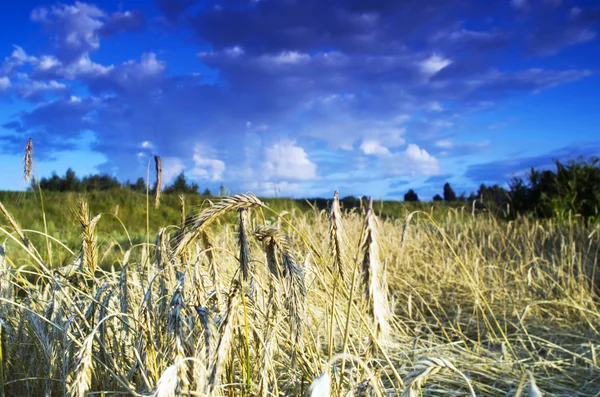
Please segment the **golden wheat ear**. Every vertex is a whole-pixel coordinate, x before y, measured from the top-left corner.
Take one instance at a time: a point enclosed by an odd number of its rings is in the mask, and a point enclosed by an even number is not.
[[[156,174],[156,181],[155,204],[155,208],[158,209],[160,205],[161,192],[162,180],[162,161],[160,157],[161,156],[155,155],[154,158],[155,162]]]
[[[32,171],[33,161],[33,145],[32,140],[33,139],[29,138],[25,148],[25,153],[23,161],[24,165],[24,179],[27,183],[30,180]]]

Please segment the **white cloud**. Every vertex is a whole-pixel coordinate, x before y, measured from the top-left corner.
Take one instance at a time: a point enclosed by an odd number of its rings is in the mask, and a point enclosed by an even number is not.
[[[9,78],[5,76],[1,77],[0,78],[0,90],[5,90],[9,88],[11,84],[11,82]]]
[[[211,181],[219,181],[223,180],[223,175],[226,169],[225,163],[221,160],[215,158],[207,153],[211,152],[201,145],[197,144],[194,149],[193,159],[195,166],[192,170],[192,175]]]
[[[56,57],[48,55],[43,55],[40,59],[37,65],[38,70],[46,71],[60,65],[60,63]]]
[[[140,145],[141,148],[146,149],[152,149],[154,146],[151,142],[147,141],[143,141]]]
[[[390,154],[389,150],[386,147],[382,146],[380,142],[376,140],[364,140],[360,147],[364,154],[368,155],[383,156],[389,156]]]
[[[94,5],[76,1],[74,5],[66,5],[60,4],[49,8],[43,7],[39,7],[33,10],[30,16],[32,21],[43,23],[48,28],[54,30],[57,34],[57,47],[59,58],[63,61],[72,61],[77,59],[88,52],[99,48],[99,36],[98,31],[105,23],[101,20],[107,17],[105,13]]]
[[[71,80],[75,80],[79,78],[87,78],[105,75],[114,68],[113,65],[105,66],[92,62],[88,55],[85,55],[72,62],[65,64],[53,56],[44,55],[38,60],[31,63],[34,65],[34,75],[38,77],[49,78],[53,78],[57,77]]]
[[[415,144],[409,144],[404,154],[409,161],[409,165],[413,172],[424,175],[433,175],[438,174],[440,170],[438,162],[434,157],[428,154],[426,150],[420,148]]]
[[[428,58],[424,60],[419,64],[421,71],[424,75],[429,76],[429,77],[434,75],[444,68],[453,62],[449,59],[445,58],[436,54],[433,54]]]
[[[180,173],[184,171],[186,167],[184,163],[180,158],[176,157],[161,157],[162,162],[163,186],[166,185],[175,179]]]
[[[304,62],[310,60],[310,55],[302,53],[295,51],[284,51],[275,56],[271,55],[265,55],[264,59],[270,62],[277,64],[296,64]]]
[[[449,140],[439,140],[435,142],[435,146],[439,148],[446,149],[450,149],[454,146],[452,142]]]
[[[528,7],[529,3],[528,0],[510,0],[510,3],[513,8],[518,9],[523,9],[527,7]]]
[[[274,179],[303,180],[311,180],[316,178],[317,165],[310,161],[304,149],[296,145],[295,141],[284,141],[265,148],[265,160],[263,165],[265,172],[266,180]]]
[[[244,48],[242,48],[238,46],[235,46],[224,50],[225,54],[231,57],[235,58],[240,56],[244,54],[245,53],[243,49]]]
[[[48,82],[42,81],[32,80],[28,80],[24,82],[17,85],[16,90],[21,97],[26,99],[35,97],[41,94],[48,92],[57,92],[66,90],[68,88],[65,84],[52,80]]]
[[[416,175],[423,176],[436,175],[440,173],[440,167],[437,159],[429,154],[426,150],[420,148],[415,144],[409,144],[404,151],[383,153],[385,155],[378,156],[382,169],[383,174],[389,176],[399,176]]]

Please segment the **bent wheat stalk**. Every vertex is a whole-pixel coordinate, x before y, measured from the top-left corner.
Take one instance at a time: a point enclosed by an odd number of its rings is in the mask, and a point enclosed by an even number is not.
[[[221,216],[229,212],[242,208],[263,207],[264,205],[257,197],[252,194],[240,194],[225,198],[221,201],[213,205],[209,208],[203,211],[200,215],[189,217],[186,223],[188,226],[188,230],[180,239],[174,251],[175,255],[179,255],[196,241],[201,235],[201,234],[210,223]]]
[[[409,373],[405,379],[405,388],[400,397],[419,397],[421,394],[421,389],[427,378],[436,374],[445,368],[449,369],[461,376],[466,382],[472,397],[477,397],[468,378],[460,371],[447,359],[439,357],[430,357],[419,360],[414,367],[415,369]]]

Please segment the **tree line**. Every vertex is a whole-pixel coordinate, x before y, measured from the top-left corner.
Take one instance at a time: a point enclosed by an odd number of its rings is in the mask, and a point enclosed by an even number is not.
[[[555,160],[555,170],[537,170],[532,168],[525,177],[514,177],[505,188],[497,184],[489,186],[481,184],[477,192],[467,196],[463,193],[458,197],[448,182],[443,187],[443,196],[436,194],[432,201],[459,202],[471,203],[479,207],[503,212],[507,217],[513,217],[518,214],[533,214],[538,217],[545,218],[555,217],[565,219],[570,216],[579,215],[587,222],[593,222],[599,219],[600,205],[600,158],[592,157],[588,160],[581,158],[565,163]],[[404,201],[419,201],[418,194],[411,188],[404,196]]]
[[[563,219],[576,214],[584,218],[586,222],[599,220],[600,204],[600,159],[594,156],[588,160],[581,158],[565,163],[555,160],[555,170],[541,170],[531,169],[525,177],[515,177],[504,187],[497,184],[489,185],[481,184],[475,193],[457,195],[449,183],[444,184],[442,194],[436,194],[432,201],[454,203],[469,203],[477,208],[491,210],[511,218],[519,214],[532,214],[541,218],[559,217]],[[48,178],[42,178],[39,182],[39,187],[45,191],[76,192],[87,192],[126,188],[136,192],[145,193],[147,189],[145,179],[139,178],[134,182],[120,183],[116,178],[108,175],[92,175],[79,178],[70,167],[62,177],[54,173]],[[164,193],[199,194],[199,186],[195,183],[189,183],[182,171],[172,183],[163,189]],[[352,208],[359,205],[359,198],[347,197],[342,200],[346,208]],[[404,196],[406,202],[419,202],[418,194],[411,188]],[[32,181],[31,189],[37,189],[37,181]],[[210,189],[206,188],[201,194],[211,195]],[[220,195],[227,191],[222,185]],[[156,187],[147,188],[152,194]]]
[[[124,183],[119,182],[115,177],[104,174],[100,174],[85,176],[80,179],[70,167],[62,177],[54,173],[48,178],[41,178],[39,182],[39,187],[45,191],[70,192],[81,192],[104,191],[114,189],[129,189],[136,192],[144,193],[148,190],[144,179],[140,177],[134,182],[127,181]],[[161,190],[165,193],[192,194],[199,194],[199,185],[195,183],[189,183],[186,179],[185,175],[182,171],[171,184]],[[38,182],[33,179],[30,188],[34,190],[38,188]],[[207,188],[201,193],[204,195],[211,195],[211,191]],[[156,184],[152,188],[148,188],[149,192],[154,193],[156,189]]]

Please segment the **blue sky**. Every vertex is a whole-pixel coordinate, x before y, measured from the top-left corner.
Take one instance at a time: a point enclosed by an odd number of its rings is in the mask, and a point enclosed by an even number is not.
[[[149,159],[155,154],[162,156],[166,183],[182,171],[201,186],[216,189],[222,183],[234,192],[302,197],[329,196],[337,189],[341,194],[399,198],[411,187],[427,201],[448,181],[458,193],[475,191],[480,183],[503,184],[532,167],[550,167],[553,159],[565,160],[600,155],[600,38],[600,7],[597,1],[543,0],[470,1],[466,0],[182,0],[70,2],[35,2],[25,0],[4,5],[0,27],[0,118],[0,189],[22,190],[22,155],[28,137],[33,139],[39,177],[72,168],[81,176],[102,171],[123,180],[145,177]]]

